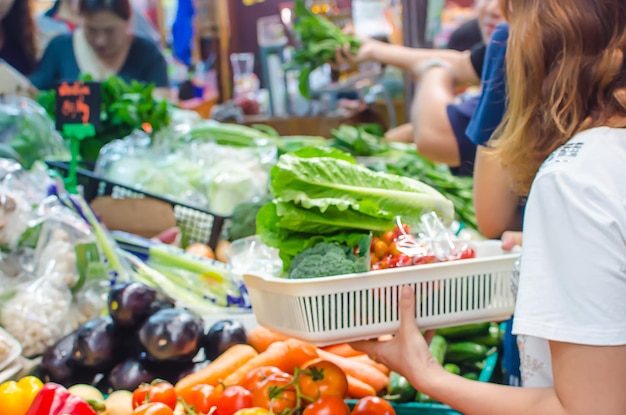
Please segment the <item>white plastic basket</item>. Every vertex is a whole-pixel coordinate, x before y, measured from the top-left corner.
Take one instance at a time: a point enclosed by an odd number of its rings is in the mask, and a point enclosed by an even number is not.
[[[399,297],[402,285],[410,285],[416,293],[417,321],[421,329],[432,329],[481,322],[506,320],[513,314],[515,301],[511,288],[511,276],[518,253],[399,268],[356,274],[314,279],[293,280],[251,275],[245,275],[244,280],[249,293],[254,313],[259,324],[276,331],[321,346],[378,337],[382,335],[395,333],[399,327]]]

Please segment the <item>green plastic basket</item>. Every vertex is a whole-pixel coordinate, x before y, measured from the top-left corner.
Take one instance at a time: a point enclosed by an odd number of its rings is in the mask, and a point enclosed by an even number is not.
[[[416,402],[412,403],[408,403],[396,404],[392,403],[397,415],[462,415],[461,413],[444,404],[434,403],[423,403]],[[481,372],[478,380],[481,382],[489,382],[492,378],[498,363],[499,353],[496,351],[485,359],[485,365]],[[348,403],[351,408],[358,402],[356,400],[347,400]]]

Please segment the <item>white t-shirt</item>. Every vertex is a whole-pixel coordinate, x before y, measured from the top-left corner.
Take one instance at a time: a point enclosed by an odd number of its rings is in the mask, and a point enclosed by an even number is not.
[[[520,278],[513,331],[519,338],[522,378],[522,385],[528,387],[545,387],[554,385],[548,340],[596,346],[626,345],[626,129],[600,127],[577,134],[565,145],[558,149],[544,162],[533,183],[526,208]]]

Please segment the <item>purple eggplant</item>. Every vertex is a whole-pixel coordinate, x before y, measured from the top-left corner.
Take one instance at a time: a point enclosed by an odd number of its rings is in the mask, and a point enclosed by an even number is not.
[[[149,358],[155,361],[175,361],[186,362],[191,361],[198,351],[200,347],[200,340],[202,333],[202,322],[197,316],[186,310],[174,309],[165,309],[159,311],[148,318],[139,331],[139,338],[142,345],[146,351]]]
[[[229,320],[220,320],[212,325],[204,336],[202,341],[207,360],[213,360],[216,358],[226,350],[236,344],[247,344],[247,333],[241,322]]]
[[[116,363],[119,355],[116,353],[118,349],[113,322],[110,317],[101,317],[87,322],[76,331],[76,337],[72,353],[72,361],[78,365],[84,367],[97,371],[105,371],[113,367]]]

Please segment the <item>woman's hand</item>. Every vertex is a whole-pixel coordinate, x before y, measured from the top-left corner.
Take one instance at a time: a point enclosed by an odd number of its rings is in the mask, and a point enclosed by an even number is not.
[[[522,246],[522,232],[516,231],[507,231],[503,233],[501,238],[502,246],[503,251],[510,251],[516,246]]]
[[[443,372],[443,368],[435,360],[430,353],[427,340],[421,333],[415,321],[415,294],[409,286],[403,286],[400,305],[400,328],[397,334],[390,341],[364,341],[352,343],[352,347],[367,354],[375,360],[385,365],[391,370],[403,375],[418,389],[428,389],[423,387],[425,382],[433,381],[437,374]],[[426,338],[432,338],[432,333],[426,333]]]
[[[384,43],[365,38],[360,38],[361,45],[356,55],[352,53],[348,44],[336,49],[335,63],[340,67],[353,67],[361,63],[374,60],[374,49],[381,46],[379,45]]]

